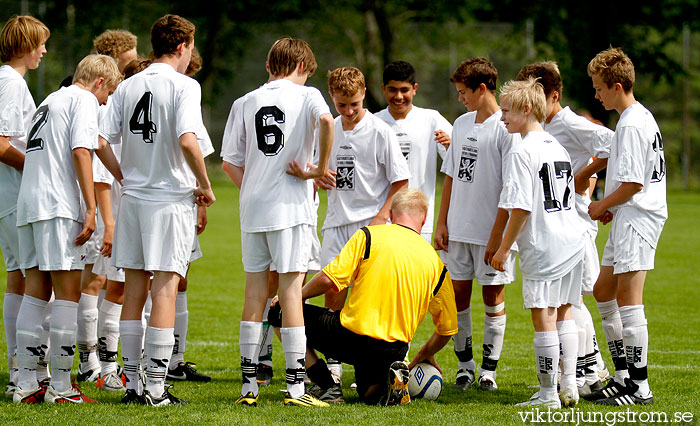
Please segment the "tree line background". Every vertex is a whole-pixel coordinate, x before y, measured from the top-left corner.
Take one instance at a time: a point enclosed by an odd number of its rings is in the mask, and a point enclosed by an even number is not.
[[[486,55],[499,69],[499,85],[515,76],[522,65],[538,60],[557,60],[564,80],[563,102],[579,112],[586,110],[613,129],[618,115],[604,110],[596,99],[585,69],[592,56],[610,46],[621,47],[635,62],[637,81],[634,95],[654,113],[662,131],[670,181],[674,185],[696,188],[700,185],[700,130],[696,118],[700,110],[697,96],[700,91],[700,11],[695,0],[600,1],[442,0],[286,0],[262,2],[250,0],[167,1],[161,0],[124,0],[112,3],[83,0],[0,0],[0,18],[3,22],[15,14],[31,14],[44,22],[52,32],[40,70],[28,72],[27,81],[37,104],[58,87],[60,80],[72,73],[79,60],[92,50],[92,39],[106,29],[127,29],[139,37],[138,53],[145,57],[150,51],[150,27],[157,18],[169,12],[181,15],[196,23],[195,43],[203,58],[203,68],[196,77],[202,85],[204,119],[215,147],[219,148],[231,102],[266,81],[265,58],[272,41],[286,34],[309,41],[320,67],[307,84],[320,88],[328,100],[326,72],[339,66],[357,66],[367,75],[366,107],[373,112],[386,106],[381,93],[381,73],[386,63],[399,59],[411,62],[417,68],[419,88],[414,104],[438,110],[451,121],[465,112],[448,77],[463,59]]]

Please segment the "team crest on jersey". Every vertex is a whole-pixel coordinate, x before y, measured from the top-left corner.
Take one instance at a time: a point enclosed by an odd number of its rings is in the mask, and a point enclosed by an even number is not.
[[[336,178],[336,190],[351,191],[355,189],[355,155],[336,155],[336,162],[337,173]]]
[[[407,162],[408,161],[409,161],[410,152],[411,152],[412,143],[413,142],[404,140],[399,142],[400,147],[403,155]]]
[[[457,177],[459,181],[469,182],[469,183],[473,182],[475,166],[477,161],[478,153],[478,148],[474,146],[466,145],[462,146],[462,150]]]

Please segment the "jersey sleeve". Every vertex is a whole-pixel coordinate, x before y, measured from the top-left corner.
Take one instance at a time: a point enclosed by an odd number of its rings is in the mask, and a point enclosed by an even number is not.
[[[652,144],[647,144],[644,140],[641,129],[633,126],[628,126],[617,129],[618,155],[616,173],[612,178],[620,182],[629,182],[643,184],[645,183],[645,160],[647,157],[644,151]]]
[[[91,94],[86,94],[76,98],[72,111],[73,116],[70,128],[70,144],[71,150],[78,148],[85,148],[91,150],[98,148],[98,125],[97,121],[98,115],[98,104],[96,98]]]
[[[187,84],[183,84],[181,89],[178,93],[175,106],[176,133],[178,138],[187,133],[194,133],[195,135],[205,129],[202,119],[201,108],[201,89],[197,81],[188,77],[182,77],[186,78]]]
[[[505,170],[503,180],[503,186],[500,197],[498,207],[506,210],[516,209],[520,209],[532,212],[533,196],[534,198],[533,190],[532,177],[535,173],[525,155],[521,151],[516,151],[508,154],[505,165]]]
[[[114,93],[110,96],[108,104],[101,109],[99,116],[99,136],[101,136],[111,144],[116,144],[121,143],[122,113],[123,92],[124,83],[118,85]]]
[[[604,126],[594,123],[583,117],[576,115],[567,124],[570,131],[578,141],[589,153],[591,157],[602,158],[609,158],[610,152],[610,146],[614,133],[613,131]]]
[[[28,130],[25,126],[25,119],[23,113],[24,109],[23,105],[24,101],[24,96],[23,94],[27,84],[20,80],[7,83],[0,95],[0,136],[14,137],[19,136],[24,136]]]
[[[457,155],[454,141],[458,130],[459,126],[457,126],[452,128],[451,135],[451,142],[446,154],[440,171],[444,174],[448,176],[453,178],[454,176],[456,156]]]
[[[224,161],[239,167],[245,166],[246,143],[246,135],[244,123],[242,116],[242,110],[243,98],[239,98],[233,104],[230,111],[225,128],[222,143],[221,156]]]
[[[384,149],[379,151],[379,163],[384,165],[386,172],[386,177],[392,184],[399,181],[410,179],[410,172],[408,167],[408,163],[403,155],[397,138],[394,132],[385,124],[386,130],[379,131],[378,140],[383,142]]]
[[[452,133],[453,127],[448,120],[443,117],[439,112],[435,111],[434,117],[434,121],[435,121],[433,130],[436,131],[441,130],[452,137]],[[443,145],[433,141],[433,142],[437,144],[437,153],[444,161],[446,157],[448,149]]]
[[[312,121],[313,127],[316,128],[319,126],[319,120],[322,114],[330,114],[330,109],[323,97],[318,89],[309,86],[309,93],[308,97],[309,101],[309,110]]]
[[[207,130],[203,124],[201,129],[196,132],[197,141],[198,143],[203,157],[206,157],[210,155],[214,152],[214,148]]]
[[[330,278],[334,285],[336,291],[340,291],[348,287],[355,279],[365,252],[365,246],[366,236],[361,230],[357,230],[343,248],[338,256],[323,269],[324,274]]]
[[[444,265],[440,262],[442,266],[442,271],[436,289],[437,291],[434,296],[430,301],[428,309],[432,316],[433,322],[436,327],[436,334],[443,336],[451,336],[457,334],[458,330],[456,305],[453,287],[449,273]]]

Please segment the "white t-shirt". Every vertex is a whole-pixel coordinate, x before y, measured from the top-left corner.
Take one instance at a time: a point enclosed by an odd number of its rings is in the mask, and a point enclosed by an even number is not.
[[[408,165],[401,151],[395,132],[383,121],[366,110],[364,116],[351,131],[343,131],[341,116],[335,118],[334,141],[329,163],[330,169],[336,172],[336,187],[328,192],[328,207],[323,229],[346,225],[375,217],[386,201],[392,184],[410,178]]]
[[[452,131],[452,126],[438,111],[412,106],[405,119],[395,120],[386,107],[375,115],[386,122],[396,134],[402,152],[407,161],[411,176],[409,180],[409,188],[416,188],[425,193],[429,200],[428,216],[422,229],[422,233],[432,233],[433,229],[434,204],[436,180],[437,158],[438,153],[444,161],[447,149],[441,144],[435,142],[435,131],[441,130],[450,135]]]
[[[506,159],[503,188],[498,207],[509,210],[518,209],[529,211],[529,215],[522,230],[516,239],[519,249],[520,267],[524,279],[539,281],[548,281],[557,279],[567,274],[584,256],[584,241],[574,203],[574,185],[570,157],[564,148],[547,132],[530,132],[520,143],[514,146]]]
[[[82,195],[78,182],[72,155],[75,148],[96,149],[98,144],[98,101],[92,93],[72,84],[50,94],[38,108],[32,119],[32,129],[29,133],[22,181],[17,202],[17,226],[60,217],[82,222],[84,218],[84,210],[81,206]]]
[[[295,161],[304,168],[312,159],[314,144],[314,130],[318,127],[321,115],[330,114],[330,110],[318,89],[297,84],[285,79],[272,81],[245,95],[234,102],[227,122],[222,145],[222,160],[245,169],[239,198],[240,205],[241,230],[245,232],[265,232],[288,228],[301,224],[313,224],[315,215],[309,195],[309,183],[286,173],[291,162]]]
[[[154,63],[144,70],[121,83],[111,97],[113,105],[109,110],[109,115],[100,131],[101,135],[112,144],[118,143],[120,134],[122,143],[121,169],[124,177],[122,193],[144,200],[161,201],[179,201],[192,197],[196,179],[186,160],[178,140],[184,133],[193,133],[200,138],[204,127],[201,114],[201,89],[197,81],[177,72],[169,65],[162,63]]]
[[[20,74],[8,65],[2,65],[0,69],[0,136],[7,136],[11,145],[24,154],[26,146],[26,135],[30,127],[31,120],[36,108],[34,101],[25,81]],[[22,173],[13,167],[0,162],[0,219],[16,211],[17,199],[22,178]]]
[[[665,222],[668,216],[666,198],[666,167],[661,134],[653,115],[640,103],[635,103],[623,111],[618,122],[611,147],[605,190],[606,197],[614,192],[622,182],[632,182],[642,184],[643,188],[628,201],[611,209],[614,215],[613,220],[625,220],[652,246],[656,246]]]
[[[486,246],[488,242],[498,209],[498,203],[503,183],[504,162],[513,145],[520,142],[520,136],[509,134],[501,120],[501,112],[499,109],[482,123],[475,123],[477,111],[465,113],[455,120],[452,136],[452,140],[441,171],[453,179],[450,203],[447,219],[447,226],[450,240]]]

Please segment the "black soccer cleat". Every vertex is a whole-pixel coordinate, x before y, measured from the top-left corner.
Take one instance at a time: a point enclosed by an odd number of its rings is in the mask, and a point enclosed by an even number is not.
[[[595,401],[608,398],[611,398],[625,392],[625,386],[619,384],[613,379],[608,381],[605,387],[597,391],[591,393],[583,397],[587,401]]]
[[[610,397],[593,401],[596,404],[614,406],[637,405],[648,405],[653,404],[653,396],[650,391],[646,398],[636,394],[639,388],[631,379],[627,378],[625,380],[625,385],[618,394]]]
[[[166,378],[167,380],[184,381],[203,382],[207,382],[211,381],[211,377],[197,372],[195,369],[196,364],[189,362],[180,362],[175,368],[171,369],[169,367]]]
[[[166,386],[164,390],[162,395],[158,397],[151,395],[149,391],[144,390],[143,400],[144,398],[145,405],[158,407],[159,406],[176,405],[189,404],[189,402],[178,398],[173,395],[169,393],[170,386]]]
[[[120,401],[121,404],[130,405],[128,404],[144,405],[145,403],[143,396],[138,394],[136,390],[132,389],[127,389],[124,395]]]

